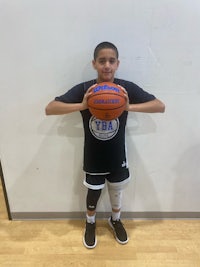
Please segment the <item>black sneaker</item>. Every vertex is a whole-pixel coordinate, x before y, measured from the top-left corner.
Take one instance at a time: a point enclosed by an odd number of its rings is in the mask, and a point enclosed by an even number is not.
[[[128,243],[129,238],[127,236],[126,230],[125,230],[123,225],[121,221],[119,220],[113,221],[111,216],[108,220],[108,222],[110,226],[113,230],[116,240],[121,244],[125,244]]]
[[[83,242],[85,246],[85,247],[90,248],[94,248],[96,246],[97,242],[95,234],[96,224],[97,223],[88,223],[86,220],[85,232],[83,238]]]

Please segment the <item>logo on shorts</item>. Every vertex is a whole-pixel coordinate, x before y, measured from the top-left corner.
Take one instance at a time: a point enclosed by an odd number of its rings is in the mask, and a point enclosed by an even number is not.
[[[104,121],[100,120],[93,116],[90,119],[89,123],[89,127],[91,132],[94,137],[100,140],[102,140],[104,141],[112,139],[117,133],[119,129],[119,122],[118,118],[110,121]]]

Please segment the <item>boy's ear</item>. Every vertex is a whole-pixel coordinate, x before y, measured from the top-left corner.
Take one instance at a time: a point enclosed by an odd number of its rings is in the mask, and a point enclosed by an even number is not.
[[[94,69],[96,69],[95,60],[92,60],[92,64]]]

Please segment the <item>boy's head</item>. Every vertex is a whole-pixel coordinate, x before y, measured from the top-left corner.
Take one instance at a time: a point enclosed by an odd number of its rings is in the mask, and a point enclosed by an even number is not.
[[[95,47],[94,54],[94,58],[92,62],[93,64],[94,69],[97,71],[98,75],[97,81],[98,83],[103,82],[113,82],[115,73],[119,65],[118,55],[119,57],[119,55],[117,47],[113,44],[109,42],[103,42],[99,44]]]
[[[97,45],[94,51],[94,59],[95,61],[98,56],[100,50],[105,49],[110,49],[114,50],[116,54],[116,58],[118,59],[119,55],[117,47],[112,43],[106,41],[104,42],[103,42]]]

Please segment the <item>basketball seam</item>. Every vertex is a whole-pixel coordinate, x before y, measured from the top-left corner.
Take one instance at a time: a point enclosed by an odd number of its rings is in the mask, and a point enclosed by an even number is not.
[[[95,108],[89,105],[87,106],[90,108],[96,110],[105,110],[105,112],[108,111],[112,111],[113,110],[122,108],[124,106],[125,108],[126,104],[124,104],[122,105],[117,107],[105,108],[107,109],[103,108],[99,108],[101,107],[97,108],[95,106]]]
[[[90,96],[88,96],[88,100],[89,99],[95,96],[102,95],[114,95],[118,96],[122,98],[125,98],[125,96],[117,93],[107,92],[109,93],[105,92],[102,92],[104,93],[94,93]]]

